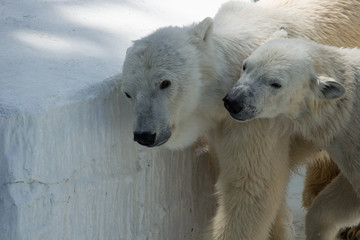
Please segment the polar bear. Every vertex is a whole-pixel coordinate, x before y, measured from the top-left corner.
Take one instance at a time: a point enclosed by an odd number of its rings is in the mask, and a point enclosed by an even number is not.
[[[215,151],[219,161],[220,172],[216,186],[219,202],[219,208],[213,221],[208,239],[240,239],[247,240],[268,239],[269,235],[276,239],[293,239],[290,217],[285,200],[286,188],[292,167],[298,159],[288,160],[288,156],[299,149],[314,149],[305,142],[296,138],[289,147],[284,147],[289,140],[289,136],[282,135],[276,138],[271,131],[262,131],[269,126],[269,122],[261,120],[244,124],[238,124],[230,118],[224,108],[221,100],[240,76],[242,61],[255,49],[280,27],[291,29],[290,36],[300,36],[319,42],[339,46],[356,46],[360,37],[360,2],[356,0],[342,1],[322,0],[316,1],[300,0],[281,0],[267,1],[263,0],[256,3],[248,2],[230,2],[223,5],[214,19],[207,18],[198,24],[184,27],[168,27],[160,29],[148,36],[134,42],[133,46],[127,50],[120,87],[132,104],[135,117],[134,126],[134,140],[142,145],[153,147],[162,145],[171,149],[183,149],[193,143],[201,136],[207,135],[210,146]],[[269,144],[270,137],[277,140]]]
[[[328,187],[332,185],[329,184],[340,175],[340,171],[338,167],[332,160],[328,159],[328,155],[326,152],[325,156],[322,156],[323,150],[318,155],[315,161],[310,161],[306,166],[306,172],[305,181],[302,199],[303,207],[307,210],[311,207],[312,203],[321,192]],[[338,234],[338,239],[356,240],[360,240],[360,223],[356,226],[352,227],[345,227],[340,230]]]
[[[282,126],[284,134],[291,132],[300,135],[321,149],[325,149],[338,166],[341,173],[329,185],[329,189],[323,190],[311,205],[307,216],[306,231],[307,239],[321,239],[326,240],[335,239],[336,231],[345,225],[358,223],[360,219],[360,117],[360,50],[356,48],[351,49],[331,47],[300,39],[275,39],[266,43],[253,52],[243,63],[243,75],[231,90],[225,99],[225,104],[234,118],[240,121],[246,121],[263,118],[273,120],[273,124]]]
[[[330,183],[339,176],[340,172],[338,167],[332,160],[328,159],[328,155],[326,152],[325,156],[322,156],[323,150],[318,155],[315,161],[309,162],[306,166],[306,171],[305,182],[302,199],[303,203],[303,207],[307,210],[311,207],[312,203],[321,192],[328,187],[331,187]],[[355,240],[360,240],[360,224],[353,227],[345,227],[340,230],[337,237],[340,239]]]

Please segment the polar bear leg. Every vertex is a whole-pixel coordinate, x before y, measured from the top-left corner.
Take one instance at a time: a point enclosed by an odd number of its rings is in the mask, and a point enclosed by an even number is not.
[[[287,199],[284,199],[281,205],[276,218],[274,224],[272,228],[270,240],[295,240],[295,231],[293,223],[293,216],[289,206],[287,205],[286,200]]]
[[[217,186],[219,196],[218,201],[219,206],[215,217],[212,224],[211,235],[210,239],[217,240],[264,240],[269,238],[272,228],[280,209],[284,207],[282,202],[285,197],[287,183],[288,179],[281,182],[274,183],[260,184],[260,186],[256,183],[257,179],[248,179],[242,178],[237,182],[233,180],[228,182],[224,182],[225,178],[220,174]],[[279,215],[278,222],[284,222],[289,217],[286,211]],[[276,228],[274,232],[279,235],[288,234],[278,230],[282,228]],[[283,238],[276,238],[279,240],[283,240]],[[239,186],[246,185],[246,188]],[[218,186],[220,181],[221,187]],[[288,176],[290,171],[288,168]],[[256,189],[256,193],[252,192]]]
[[[335,240],[337,233],[341,227],[352,225],[358,223],[360,219],[360,200],[348,180],[341,174],[340,174],[315,198],[309,209],[306,219],[306,232],[307,240]]]
[[[302,196],[303,198],[303,207],[307,209],[310,207],[313,201],[322,190],[329,184],[339,175],[340,171],[336,164],[328,156],[320,157],[317,156],[317,158],[311,162],[307,164],[304,188]]]
[[[271,213],[266,213],[264,217],[262,213],[263,210],[259,203],[257,203],[253,200],[242,196],[241,198],[246,200],[249,204],[245,204],[238,201],[239,197],[239,193],[232,194],[228,192],[226,193],[220,193],[221,195],[218,202],[219,206],[215,217],[212,224],[211,235],[211,240],[234,240],[238,239],[247,240],[264,240],[269,238],[271,224],[275,219],[278,208],[276,205],[276,210],[268,207],[266,209],[270,210]],[[247,205],[248,210],[242,208]]]

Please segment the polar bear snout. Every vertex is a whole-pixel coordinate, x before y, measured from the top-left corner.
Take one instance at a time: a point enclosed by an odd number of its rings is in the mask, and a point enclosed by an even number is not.
[[[172,134],[172,131],[170,126],[166,127],[165,126],[162,130],[156,131],[148,131],[144,130],[144,131],[138,129],[133,132],[134,137],[134,141],[144,146],[149,147],[156,147],[165,144],[170,138]]]
[[[228,110],[232,118],[239,121],[246,121],[251,119],[255,117],[256,113],[256,107],[253,106],[249,100],[249,96],[245,93],[237,93],[236,91],[232,91],[227,95],[226,95],[224,99],[223,98],[225,108]]]
[[[226,95],[223,99],[225,108],[229,111],[230,114],[237,114],[243,110],[244,106],[242,101],[238,101],[235,99],[234,99],[228,95]]]
[[[134,132],[134,141],[138,142],[140,144],[149,147],[154,146],[156,138],[156,133],[146,132]]]

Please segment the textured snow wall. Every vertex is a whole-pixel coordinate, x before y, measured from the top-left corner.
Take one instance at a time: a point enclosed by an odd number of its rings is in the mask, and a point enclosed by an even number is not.
[[[1,108],[0,136],[2,137],[0,151],[1,162],[0,175],[1,184],[0,193],[0,239],[161,239],[198,239],[215,209],[213,187],[215,174],[207,155],[192,148],[182,152],[172,152],[164,150],[148,150],[132,142],[132,124],[130,110],[122,101],[127,101],[116,87],[117,83],[114,77],[73,96],[73,103],[36,116],[29,113],[18,112],[14,109]]]

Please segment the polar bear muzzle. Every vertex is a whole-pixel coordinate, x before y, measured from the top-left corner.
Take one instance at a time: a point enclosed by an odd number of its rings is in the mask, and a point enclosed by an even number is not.
[[[145,131],[144,132],[138,131],[134,131],[134,141],[135,141],[144,146],[150,147],[154,147],[159,146],[167,142],[169,139],[171,135],[171,130],[166,129],[166,130],[163,131],[159,133],[154,132],[156,133]]]
[[[256,113],[256,107],[251,104],[248,100],[249,100],[249,98],[246,93],[240,93],[236,91],[230,91],[223,99],[225,108],[228,110],[232,118],[239,121],[246,121],[250,120],[255,117]]]

